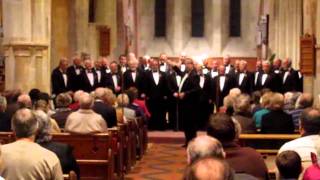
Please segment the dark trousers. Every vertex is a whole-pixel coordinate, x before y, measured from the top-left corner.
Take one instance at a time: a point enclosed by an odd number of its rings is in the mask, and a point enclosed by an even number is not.
[[[185,136],[185,141],[186,145],[187,145],[189,141],[196,137],[197,133],[197,129],[196,114],[195,107],[197,104],[192,105],[192,103],[189,104],[185,103],[179,103],[179,112],[178,110],[179,116],[179,120],[180,118],[183,123],[183,127]]]

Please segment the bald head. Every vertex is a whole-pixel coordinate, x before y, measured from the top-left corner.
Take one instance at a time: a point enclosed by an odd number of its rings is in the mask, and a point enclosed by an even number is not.
[[[297,104],[297,108],[303,109],[305,108],[312,107],[314,99],[313,100],[313,95],[309,93],[304,93],[302,94],[301,94],[297,101],[298,101]]]
[[[83,93],[80,97],[79,104],[80,102],[80,108],[83,109],[91,109],[93,105],[93,99],[91,95],[87,93]]]
[[[31,110],[26,108],[22,108],[22,109],[17,110],[15,114],[13,115],[12,120],[12,129],[14,132],[17,138],[30,138],[30,137],[35,135],[37,131],[38,128],[38,124],[37,120],[35,116]]]
[[[106,93],[105,89],[100,87],[101,88],[97,88],[95,91],[95,95],[96,99],[101,99],[102,100],[106,94]]]
[[[320,132],[320,112],[318,109],[314,108],[306,108],[302,113],[300,119],[300,133],[304,135],[310,135],[319,134]]]
[[[26,107],[31,108],[32,106],[32,101],[29,95],[27,94],[21,94],[18,98],[17,103],[18,101],[18,104],[22,107]]]
[[[184,180],[233,180],[234,178],[234,174],[231,168],[228,164],[228,163],[223,160],[219,159],[211,158],[203,158],[205,159],[201,159],[187,167],[184,174]]]
[[[222,158],[222,160],[225,156],[225,153],[223,149],[222,144],[216,139],[212,137],[205,135],[203,136],[199,136],[195,138],[188,144],[187,151],[188,163],[192,163],[199,159],[199,158],[208,157]]]

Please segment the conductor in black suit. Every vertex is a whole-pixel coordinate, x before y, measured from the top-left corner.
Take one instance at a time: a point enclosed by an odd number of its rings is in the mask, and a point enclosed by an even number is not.
[[[263,61],[262,64],[262,68],[263,72],[259,74],[258,81],[258,86],[260,90],[263,89],[269,89],[274,92],[280,92],[281,88],[280,89],[281,84],[281,80],[279,75],[276,74],[271,71],[271,65],[269,61]]]
[[[145,86],[143,93],[145,94],[147,106],[149,111],[150,111],[151,115],[149,122],[149,129],[162,130],[163,130],[167,127],[166,120],[166,104],[169,90],[168,89],[167,75],[163,72],[160,72],[159,67],[159,61],[157,60],[151,59],[150,62],[150,67],[151,69],[146,71],[145,74],[144,86]]]
[[[86,59],[85,61],[84,59],[85,71],[84,69],[80,75],[80,83],[81,90],[82,90],[89,93],[92,91],[94,91],[98,86],[98,78],[97,74],[94,69],[93,67],[93,63],[91,59]]]
[[[253,86],[254,76],[251,72],[247,71],[247,62],[245,60],[241,60],[239,63],[239,72],[236,73],[236,87],[240,89],[242,93],[251,94],[252,90],[253,90]]]
[[[299,76],[298,71],[295,70],[291,67],[292,63],[291,59],[287,58],[283,61],[283,70],[281,74],[282,84],[282,90],[281,92],[283,93],[295,91],[299,91]]]
[[[110,73],[107,73],[106,76],[106,83],[105,81],[106,87],[107,87],[113,91],[113,93],[117,95],[121,93],[121,89],[122,83],[121,72],[120,74],[118,67],[120,66],[117,64],[118,63],[114,61],[110,63],[109,67],[110,69]]]
[[[234,76],[225,74],[225,66],[221,65],[218,70],[219,71],[219,75],[215,77],[212,81],[211,86],[211,91],[210,96],[213,102],[215,102],[217,109],[223,105],[223,99],[228,95],[230,90],[235,87],[235,83]]]
[[[73,65],[68,67],[67,70],[68,82],[69,89],[75,92],[81,88],[80,86],[81,82],[80,75],[84,69],[82,66],[82,61],[80,57],[76,56],[74,57],[73,58]]]
[[[172,65],[177,74],[181,76],[181,81],[178,87],[178,91],[174,92],[173,96],[178,100],[178,110],[179,118],[183,122],[185,137],[185,147],[189,141],[196,137],[197,127],[197,114],[196,116],[197,103],[199,95],[200,86],[199,85],[199,77],[194,67],[193,60],[191,59],[185,59],[185,65],[186,67],[185,72],[181,72],[180,68],[181,60],[177,63],[167,60],[168,64]]]
[[[58,67],[54,69],[51,75],[52,93],[55,97],[56,96],[61,93],[69,91],[68,80],[67,70],[68,66],[68,60],[65,58],[61,58]]]

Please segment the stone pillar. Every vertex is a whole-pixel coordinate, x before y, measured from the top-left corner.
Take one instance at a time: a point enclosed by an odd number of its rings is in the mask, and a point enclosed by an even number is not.
[[[74,20],[75,22],[76,46],[76,52],[79,53],[84,52],[88,52],[89,48],[88,47],[89,25],[88,27],[89,22],[89,18],[88,14],[89,10],[89,1],[87,0],[74,0],[73,6],[75,14]]]
[[[5,82],[5,89],[10,89],[19,88],[23,91],[27,92],[32,88],[38,88],[43,91],[50,92],[50,55],[49,48],[51,29],[51,0],[44,0],[40,1],[26,0],[21,1],[3,0],[3,19],[4,35],[3,44],[5,53],[6,61],[5,73],[6,77]]]
[[[320,93],[320,89],[318,86],[320,83],[320,44],[320,19],[319,19],[315,17],[320,17],[320,3],[319,1],[315,1],[312,5],[313,18],[312,20],[314,29],[314,33],[316,38],[317,45],[316,46],[316,73],[314,78],[313,87],[313,93],[314,97],[318,97],[318,96]],[[303,84],[307,85],[307,81]],[[320,103],[319,101],[318,103]]]

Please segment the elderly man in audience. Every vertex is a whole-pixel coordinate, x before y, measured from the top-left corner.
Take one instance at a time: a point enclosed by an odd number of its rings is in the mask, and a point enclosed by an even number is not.
[[[270,104],[270,112],[262,116],[261,125],[261,133],[287,134],[294,133],[294,124],[292,118],[292,116],[283,111],[284,99],[283,95],[279,93],[274,93],[271,97]]]
[[[295,125],[295,128],[298,129],[299,127],[299,121],[301,114],[304,109],[309,108],[313,106],[313,96],[309,93],[302,93],[298,98],[295,105],[295,109],[292,110],[288,112],[288,113],[292,115],[293,121]]]
[[[255,133],[256,131],[255,121],[253,120],[252,115],[250,111],[250,96],[246,94],[242,94],[236,98],[235,99],[233,106],[234,111],[234,115],[231,117],[240,124],[242,133]]]
[[[102,132],[107,132],[107,126],[106,122],[101,115],[98,114],[93,111],[92,108],[94,101],[93,97],[87,93],[83,93],[83,94],[80,98],[80,109],[77,111],[70,114],[67,119],[65,126],[65,131],[73,133],[86,134]]]
[[[32,108],[32,101],[29,95],[27,94],[22,94],[18,97],[17,102],[19,104],[20,108]]]
[[[22,108],[15,113],[12,119],[12,128],[15,135],[17,139],[15,142],[8,144],[2,146],[2,160],[3,162],[0,171],[0,175],[8,180],[27,179],[42,179],[59,180],[63,180],[62,169],[58,157],[52,152],[46,149],[35,143],[36,134],[38,130],[38,122],[36,117],[30,109]]]
[[[291,141],[286,143],[279,149],[279,153],[280,153],[287,150],[292,150],[297,152],[300,156],[302,160],[304,167],[308,167],[306,166],[311,164],[311,158],[310,153],[312,152],[317,154],[319,152],[320,146],[319,144],[320,140],[319,131],[320,133],[320,112],[318,109],[312,108],[306,108],[302,113],[300,119],[300,126],[299,130],[302,137]]]
[[[71,104],[72,100],[71,96],[67,93],[62,93],[58,95],[55,100],[56,100],[56,106],[55,113],[51,115],[51,118],[55,119],[58,124],[60,128],[64,128],[67,117],[72,113],[72,111],[68,106]]]
[[[290,179],[291,180],[296,180],[300,177],[299,176],[303,169],[300,156],[294,151],[283,151],[283,152],[279,154],[276,158],[276,165],[278,169],[280,178],[282,180]]]
[[[236,142],[236,130],[235,125],[231,118],[227,115],[219,113],[210,117],[207,133],[208,135],[218,139],[221,142],[226,153],[226,160],[235,171],[237,173],[239,172],[249,174],[262,179],[268,179],[268,171],[265,163],[261,155],[253,149],[248,147],[240,147]]]
[[[0,97],[0,131],[3,132],[10,132],[11,130],[11,120],[7,113],[5,113],[5,112],[7,108],[7,101],[5,97],[1,96]]]
[[[95,91],[95,99],[94,103],[93,108],[94,111],[102,116],[108,125],[109,128],[111,128],[115,126],[117,126],[117,122],[116,111],[114,107],[110,104],[109,105],[107,101],[109,94],[110,96],[113,94],[111,90],[110,89],[102,88],[97,88]]]
[[[198,160],[197,162],[196,162],[188,166],[185,170],[183,180],[233,180],[234,178],[234,174],[231,167],[228,164],[228,163],[221,159],[215,158],[207,158],[209,157]]]
[[[42,146],[43,147],[55,153],[59,159],[61,164],[62,168],[64,174],[69,174],[70,171],[75,171],[77,175],[78,179],[80,179],[79,168],[77,163],[72,153],[73,149],[70,145],[51,141],[52,139],[51,133],[52,131],[52,125],[50,119],[50,117],[42,111],[38,110],[37,109],[34,113],[38,121],[39,126],[38,131],[36,138],[36,142]]]

